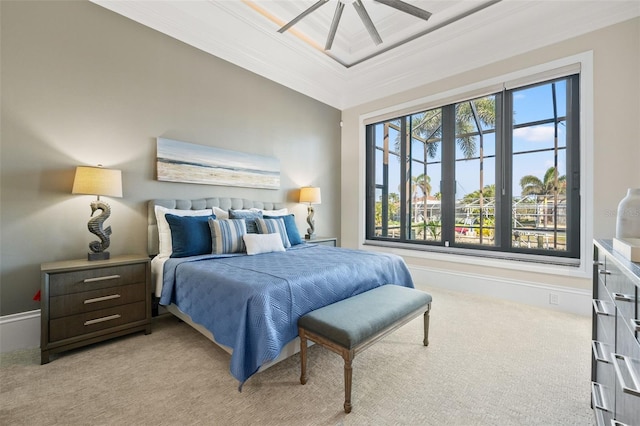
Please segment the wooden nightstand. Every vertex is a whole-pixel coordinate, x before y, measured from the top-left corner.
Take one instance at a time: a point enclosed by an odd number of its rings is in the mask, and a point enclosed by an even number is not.
[[[41,265],[41,364],[48,363],[50,354],[64,351],[134,332],[143,331],[147,334],[151,333],[151,314],[150,261],[148,257],[143,255],[115,256],[109,260],[97,261],[79,260],[45,263]]]
[[[305,243],[313,243],[337,247],[337,238],[335,237],[317,237],[313,239],[304,239]]]

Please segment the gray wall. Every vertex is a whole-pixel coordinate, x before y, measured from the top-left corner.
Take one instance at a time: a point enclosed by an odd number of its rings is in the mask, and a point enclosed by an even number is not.
[[[301,233],[305,230],[306,207],[295,202],[298,187],[311,184],[322,188],[322,204],[316,207],[316,233],[339,236],[340,164],[340,111],[186,45],[93,4],[84,1],[62,2],[25,2],[1,1],[1,87],[2,91],[0,209],[0,316],[40,308],[32,299],[40,285],[40,263],[85,257],[93,235],[86,230],[92,196],[70,195],[76,165],[102,165],[123,171],[124,198],[107,200],[113,209],[108,222],[112,227],[111,254],[146,253],[146,200],[153,198],[195,198],[209,196],[234,196],[259,200],[285,202],[296,215]],[[155,138],[159,136],[281,159],[281,190],[262,190],[161,182],[155,180]]]

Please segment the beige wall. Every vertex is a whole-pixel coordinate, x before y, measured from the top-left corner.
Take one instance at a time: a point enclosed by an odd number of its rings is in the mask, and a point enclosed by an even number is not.
[[[594,70],[593,107],[594,146],[593,151],[594,165],[593,170],[582,170],[587,174],[591,174],[594,182],[593,195],[593,234],[595,238],[611,238],[615,231],[615,212],[619,201],[625,195],[627,187],[640,187],[640,50],[640,18],[629,21],[467,72],[402,93],[343,111],[342,148],[342,229],[341,236],[343,246],[356,247],[360,244],[359,234],[362,224],[356,214],[348,214],[362,208],[364,203],[358,193],[358,186],[365,166],[359,139],[359,117],[372,112],[494,78],[513,72],[588,51],[593,51]],[[499,278],[588,289],[589,279],[545,274],[539,274],[430,260],[417,256],[405,258],[409,264]],[[590,245],[590,240],[582,243]]]
[[[111,254],[146,253],[146,200],[153,198],[195,198],[209,196],[231,196],[268,201],[287,202],[296,216],[301,233],[305,230],[306,207],[294,202],[298,187],[312,183],[322,188],[322,204],[316,207],[316,231],[321,235],[338,235],[340,228],[340,176],[335,171],[340,160],[340,111],[186,45],[86,1],[0,2],[2,83],[0,211],[0,316],[40,308],[31,298],[40,287],[39,266],[43,262],[85,257],[93,235],[86,230],[92,197],[70,195],[75,165],[102,165],[123,170],[124,198],[108,200],[113,212],[107,223],[112,225]],[[281,163],[281,190],[260,190],[162,182],[154,180],[156,136],[279,158]]]

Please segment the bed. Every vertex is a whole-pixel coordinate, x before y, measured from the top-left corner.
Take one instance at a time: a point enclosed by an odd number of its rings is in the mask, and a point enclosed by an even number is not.
[[[148,205],[149,237],[148,250],[152,257],[152,275],[159,304],[192,326],[231,354],[230,371],[241,385],[255,373],[299,351],[297,323],[299,317],[311,311],[388,283],[409,287],[414,286],[406,264],[399,256],[359,250],[354,250],[304,242],[295,235],[287,235],[290,231],[296,234],[295,223],[284,204],[259,202],[235,198],[208,198],[197,200],[151,200]],[[265,234],[264,239],[284,241],[283,249],[250,255],[249,236],[243,252],[216,252],[216,241],[220,242],[220,224],[235,222],[223,220],[225,212],[238,215],[242,212],[253,212],[266,220],[256,220],[258,234]],[[198,232],[203,233],[210,227],[213,231],[213,253],[192,253],[187,250],[186,255],[178,257],[167,256],[167,239],[174,241],[173,254],[180,253],[181,228],[171,225],[172,235],[167,235],[162,213],[169,219],[198,224]],[[281,227],[272,232],[258,227],[268,222]],[[183,215],[197,218],[174,218]],[[254,221],[249,217],[244,222],[249,223]]]

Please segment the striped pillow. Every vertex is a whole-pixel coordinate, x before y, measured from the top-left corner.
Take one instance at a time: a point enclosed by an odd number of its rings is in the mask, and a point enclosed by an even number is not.
[[[280,218],[274,219],[270,219],[256,218],[255,220],[257,227],[258,233],[263,234],[270,234],[275,233],[280,235],[284,248],[288,248],[292,246],[291,245],[288,237],[284,220]]]
[[[230,219],[218,220],[210,218],[208,221],[211,233],[212,241],[212,253],[215,254],[238,253],[245,251],[243,236],[247,233],[244,219]]]

